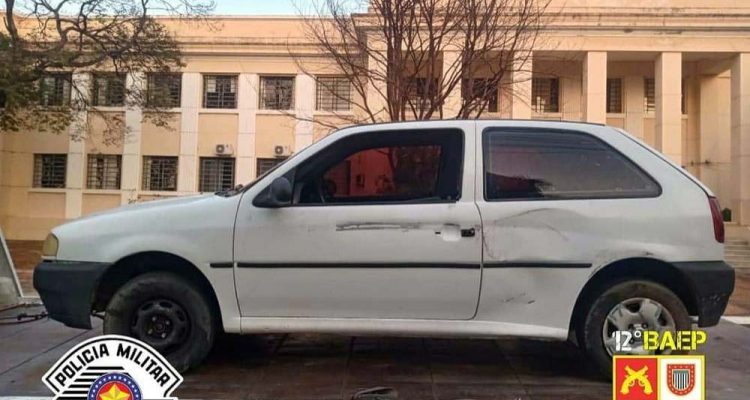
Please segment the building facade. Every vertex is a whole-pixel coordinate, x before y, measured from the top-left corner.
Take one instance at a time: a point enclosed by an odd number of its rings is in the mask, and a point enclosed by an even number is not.
[[[312,65],[326,66],[326,55],[317,53],[306,36],[302,19],[289,17],[215,17],[211,27],[164,19],[183,47],[185,65],[180,74],[130,77],[123,82],[95,71],[72,72],[72,79],[87,83],[93,101],[103,113],[76,116],[93,132],[82,139],[39,132],[0,133],[0,226],[8,239],[42,240],[53,226],[74,218],[137,201],[215,191],[249,181],[293,153],[329,133],[337,115],[350,111],[339,95],[351,90],[344,80],[317,67],[300,69],[300,57],[290,57],[290,49]],[[544,119],[597,122],[622,128],[656,148],[699,178],[717,194],[737,225],[750,226],[750,3],[743,0],[553,0],[549,10],[556,17],[545,27],[527,67],[508,89],[500,89],[496,102],[482,118]],[[141,85],[166,95],[172,120],[168,127],[159,127],[145,120],[142,109],[124,107],[117,85]],[[123,117],[130,133],[122,140],[111,142],[96,134],[109,114]],[[63,77],[50,76],[48,85],[55,88],[52,104],[71,95]],[[320,87],[335,87],[339,94],[333,97]]]

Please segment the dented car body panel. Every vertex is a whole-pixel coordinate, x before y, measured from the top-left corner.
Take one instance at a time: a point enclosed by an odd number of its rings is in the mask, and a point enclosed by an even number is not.
[[[593,276],[615,264],[643,258],[669,265],[683,263],[702,274],[701,262],[709,262],[723,277],[707,290],[693,288],[691,294],[710,303],[694,312],[714,324],[732,290],[733,274],[723,268],[723,245],[716,240],[707,197],[713,195],[690,176],[625,133],[606,126],[577,123],[483,120],[479,121],[436,121],[357,126],[340,130],[306,148],[244,190],[232,196],[206,195],[130,206],[71,222],[52,230],[59,242],[59,253],[45,262],[85,262],[112,265],[142,252],[162,252],[176,255],[197,267],[211,285],[219,305],[224,329],[229,332],[316,332],[440,336],[526,336],[567,339],[576,303]],[[503,157],[539,157],[540,151],[524,141],[524,134],[534,131],[580,137],[579,148],[590,147],[593,156],[607,150],[602,163],[625,163],[644,184],[628,192],[632,179],[618,175],[615,195],[565,194],[564,184],[580,190],[576,182],[532,182],[531,174],[502,175],[515,166],[502,164]],[[408,197],[414,193],[393,192],[394,182],[407,178],[382,174],[375,179],[356,169],[368,159],[337,155],[349,146],[360,152],[372,140],[384,149],[402,133],[410,141],[397,149],[416,148],[411,157],[430,157],[438,152],[442,160],[437,172],[416,161],[411,168],[422,182],[436,177],[436,192],[417,200],[350,202],[345,199],[358,191],[374,196],[382,192]],[[289,205],[276,207],[256,206],[255,200],[269,191],[270,183],[282,177],[290,181],[294,192]],[[516,197],[504,195],[488,185],[517,190]],[[317,166],[327,157],[346,168]],[[81,308],[88,314],[93,304],[83,302],[66,308]],[[322,169],[325,180],[305,180]],[[427,143],[419,135],[432,137],[438,145]],[[388,154],[389,160],[399,160],[398,152]],[[453,165],[457,177],[445,171]]]

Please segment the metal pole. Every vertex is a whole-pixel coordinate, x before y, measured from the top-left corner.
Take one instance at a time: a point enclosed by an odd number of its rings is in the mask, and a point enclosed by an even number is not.
[[[19,304],[22,297],[21,287],[17,276],[1,227],[0,230],[0,307],[4,308],[7,306]]]

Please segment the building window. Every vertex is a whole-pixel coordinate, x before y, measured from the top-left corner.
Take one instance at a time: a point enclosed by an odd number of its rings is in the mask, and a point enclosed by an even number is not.
[[[261,77],[260,104],[260,109],[279,110],[289,110],[293,109],[294,103],[294,77]]]
[[[425,100],[429,101],[437,97],[438,87],[438,79],[430,79],[422,77],[412,78],[408,85],[409,100],[418,101]]]
[[[71,88],[71,74],[67,73],[60,73],[56,74],[50,74],[40,79],[40,104],[44,106],[64,106],[70,104]]]
[[[34,154],[33,188],[64,188],[66,179],[67,154]]]
[[[644,110],[647,112],[653,112],[656,110],[655,91],[655,79],[651,78],[646,78],[644,82]]]
[[[105,189],[116,190],[120,189],[121,171],[121,155],[89,155],[87,163],[87,189]]]
[[[492,82],[488,79],[473,79],[471,86],[468,79],[464,79],[462,82],[462,95],[465,101],[479,100],[479,101],[483,100],[487,101],[487,106],[483,109],[490,113],[494,113],[498,112],[498,89],[497,82]]]
[[[235,164],[234,158],[218,157],[204,157],[200,159],[200,173],[199,192],[216,192],[230,189],[234,186]]]
[[[350,110],[351,100],[351,82],[345,77],[317,77],[317,103],[317,110],[330,111],[346,111]]]
[[[149,107],[170,108],[176,108],[181,106],[181,82],[182,78],[181,74],[172,73],[149,74],[147,84],[147,103]]]
[[[160,156],[144,156],[143,161],[143,174],[142,189],[150,191],[176,191],[177,187],[177,179],[178,157]]]
[[[237,75],[204,75],[203,102],[203,108],[213,108],[234,109],[237,105]]]
[[[256,172],[257,176],[261,176],[267,173],[283,162],[287,157],[279,157],[277,158],[258,158],[256,164]]]
[[[622,79],[618,78],[607,79],[606,96],[606,113],[622,113]]]
[[[532,78],[532,107],[535,112],[540,113],[559,113],[559,78]]]
[[[125,95],[125,76],[118,74],[111,74],[95,74],[93,77],[93,89],[92,98],[94,106],[119,107],[124,105]]]

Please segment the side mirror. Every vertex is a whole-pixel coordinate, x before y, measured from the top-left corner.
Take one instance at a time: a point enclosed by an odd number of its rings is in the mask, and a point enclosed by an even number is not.
[[[289,180],[284,177],[278,177],[272,181],[272,183],[256,196],[253,202],[254,206],[262,208],[279,208],[287,206],[291,204],[292,194],[292,186]]]

